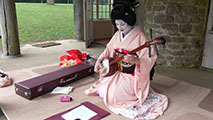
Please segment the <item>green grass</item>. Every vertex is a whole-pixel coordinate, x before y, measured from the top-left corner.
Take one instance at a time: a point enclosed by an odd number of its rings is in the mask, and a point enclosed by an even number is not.
[[[51,40],[64,39],[73,38],[74,36],[74,24],[73,5],[71,4],[59,4],[51,5],[36,3],[16,3],[16,9],[18,25],[19,37],[20,42],[22,43],[31,42],[42,41]]]
[[[19,37],[20,43],[30,43],[39,41],[54,40],[65,39],[74,38],[74,19],[73,4],[60,4],[50,5],[38,3],[16,3],[16,12],[17,16],[18,26]],[[105,16],[103,14],[103,10],[102,12],[100,8],[100,19],[102,16],[106,17],[109,17],[109,15]],[[96,6],[94,6],[94,18],[95,16],[96,11]],[[0,43],[1,45],[2,41],[0,38]]]

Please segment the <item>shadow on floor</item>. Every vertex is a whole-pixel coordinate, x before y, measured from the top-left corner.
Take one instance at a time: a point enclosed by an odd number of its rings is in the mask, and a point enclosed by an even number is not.
[[[7,120],[2,111],[0,109],[0,120]]]

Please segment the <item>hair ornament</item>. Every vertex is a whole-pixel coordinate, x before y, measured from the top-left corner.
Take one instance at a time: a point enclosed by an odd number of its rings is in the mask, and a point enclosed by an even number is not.
[[[139,2],[135,2],[132,4],[132,8],[136,8],[140,6]]]

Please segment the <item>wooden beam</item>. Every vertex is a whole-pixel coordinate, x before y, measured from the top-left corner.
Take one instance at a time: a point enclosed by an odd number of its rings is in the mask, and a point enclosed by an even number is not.
[[[99,0],[96,0],[96,19],[99,19]]]

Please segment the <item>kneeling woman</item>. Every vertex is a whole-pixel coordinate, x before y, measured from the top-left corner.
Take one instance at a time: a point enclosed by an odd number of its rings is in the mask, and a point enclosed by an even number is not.
[[[162,115],[168,104],[168,100],[166,96],[154,92],[150,87],[150,71],[154,64],[157,58],[157,56],[152,47],[152,54],[149,58],[149,52],[148,48],[144,48],[136,53],[135,55],[131,55],[127,54],[122,61],[118,62],[120,67],[113,75],[106,77],[100,76],[100,79],[93,84],[89,89],[84,92],[88,95],[98,95],[103,99],[106,106],[112,111],[117,114],[120,114],[129,118],[134,119],[153,119],[160,115]],[[105,57],[106,58],[117,56],[124,54],[144,44],[148,40],[144,34],[139,27],[134,26],[136,21],[136,16],[133,10],[121,2],[118,4],[114,3],[114,7],[111,13],[111,18],[112,22],[118,29],[118,30],[111,39],[103,53],[101,54],[97,60],[94,71],[98,72],[102,67],[101,63]]]

